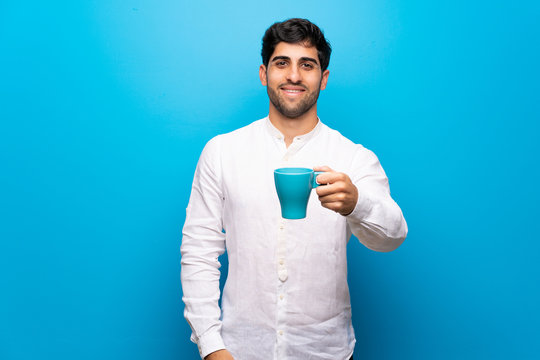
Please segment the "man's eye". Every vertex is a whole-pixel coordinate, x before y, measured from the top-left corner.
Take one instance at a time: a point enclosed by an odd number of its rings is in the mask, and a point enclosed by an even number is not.
[[[279,61],[275,64],[278,66],[285,66],[287,63],[284,61]]]
[[[312,69],[313,67],[313,65],[309,63],[303,63],[302,66],[303,67],[307,69]]]

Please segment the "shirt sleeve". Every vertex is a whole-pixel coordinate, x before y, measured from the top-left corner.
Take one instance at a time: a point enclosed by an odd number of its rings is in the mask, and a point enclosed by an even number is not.
[[[222,212],[224,199],[222,189],[218,137],[211,140],[205,147],[198,162],[194,177],[191,194],[186,213],[186,219],[183,229],[183,235],[181,247],[181,278],[183,294],[182,300],[185,304],[184,315],[192,330],[191,340],[197,344],[202,358],[215,351],[225,348],[221,335],[220,307],[218,302],[220,297],[219,283],[220,275],[218,257],[225,252],[225,235],[222,231]]]
[[[391,198],[388,179],[378,159],[374,153],[358,144],[352,168],[351,178],[358,190],[358,201],[355,208],[351,214],[347,215],[347,222],[352,232],[365,246],[374,251],[387,252],[394,250],[404,241],[408,231],[407,225],[401,210],[395,201]]]

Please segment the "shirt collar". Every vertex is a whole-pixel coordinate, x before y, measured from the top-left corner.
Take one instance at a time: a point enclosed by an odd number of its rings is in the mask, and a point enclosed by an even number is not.
[[[315,127],[309,132],[295,137],[296,141],[307,142],[312,138],[319,133],[322,127],[322,123],[318,116],[318,121]],[[284,139],[284,135],[273,125],[267,116],[265,119],[267,129],[270,135],[273,137],[281,140]]]

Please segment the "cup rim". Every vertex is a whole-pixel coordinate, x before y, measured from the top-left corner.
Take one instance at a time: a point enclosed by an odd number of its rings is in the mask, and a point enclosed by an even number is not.
[[[282,167],[284,168],[279,168],[274,170],[274,174],[275,173],[282,175],[297,175],[306,174],[314,172],[314,170],[312,169],[301,167]]]

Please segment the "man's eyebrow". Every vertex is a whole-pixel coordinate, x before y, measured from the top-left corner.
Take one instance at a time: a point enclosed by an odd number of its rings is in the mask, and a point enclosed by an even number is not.
[[[307,57],[301,57],[300,60],[304,61],[308,61],[312,62],[316,64],[318,64],[317,60],[313,58]]]
[[[290,60],[290,57],[284,56],[274,56],[276,57],[272,58],[271,62],[273,62],[277,60]]]
[[[273,62],[279,60],[290,60],[290,57],[286,56],[284,56],[278,55],[280,56],[276,56],[270,61]],[[301,56],[300,61],[307,61],[312,62],[318,65],[318,63],[316,59],[308,57],[302,57]]]

